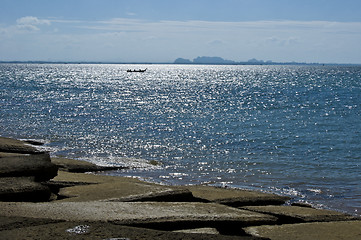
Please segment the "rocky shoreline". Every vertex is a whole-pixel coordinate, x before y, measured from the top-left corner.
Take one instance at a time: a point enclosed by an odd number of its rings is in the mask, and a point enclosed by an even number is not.
[[[35,146],[37,142],[26,142],[13,139],[0,137],[0,239],[116,239],[120,240],[149,239],[328,239],[361,239],[361,219],[338,212],[312,208],[308,206],[284,205],[290,198],[262,192],[203,186],[167,186],[144,182],[133,178],[115,177],[96,173],[114,169],[95,165],[87,162],[63,158],[51,158],[49,153],[39,151]]]

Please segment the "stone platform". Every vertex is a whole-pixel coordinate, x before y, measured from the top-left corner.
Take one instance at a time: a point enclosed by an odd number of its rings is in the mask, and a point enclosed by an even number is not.
[[[167,186],[144,182],[137,179],[103,175],[107,169],[89,163],[70,159],[60,158],[50,159],[49,154],[40,152],[28,143],[12,139],[0,138],[0,239],[120,239],[125,240],[132,239],[328,239],[361,239],[361,220],[353,216],[337,212],[300,206],[287,206],[288,197],[262,192],[204,186]]]

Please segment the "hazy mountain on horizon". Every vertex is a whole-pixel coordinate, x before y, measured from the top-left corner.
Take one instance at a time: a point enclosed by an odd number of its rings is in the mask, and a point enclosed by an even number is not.
[[[220,57],[212,57],[204,56],[200,57],[200,56],[192,60],[182,58],[178,58],[173,62],[176,64],[214,64],[236,64],[236,62],[231,60],[226,60]]]
[[[174,62],[174,64],[238,64],[242,63],[261,64],[265,63],[270,64],[272,64],[272,61],[269,61],[265,62],[262,60],[258,60],[254,58],[251,59],[247,61],[241,62],[236,62],[232,60],[227,60],[220,57],[216,57],[202,56],[203,57],[198,56],[197,58],[193,59],[193,61],[188,59],[182,58],[177,58]]]
[[[223,65],[221,64],[228,65],[280,65],[286,64],[291,65],[318,65],[323,64],[324,66],[324,63],[316,63],[294,62],[274,62],[270,60],[265,61],[263,60],[259,60],[255,58],[250,59],[247,61],[242,61],[238,62],[231,60],[227,60],[220,57],[216,57],[202,56],[203,57],[198,57],[192,60],[187,59],[183,58],[178,58],[172,63],[177,64],[213,64],[218,65],[216,64]],[[329,63],[333,65],[336,63]]]

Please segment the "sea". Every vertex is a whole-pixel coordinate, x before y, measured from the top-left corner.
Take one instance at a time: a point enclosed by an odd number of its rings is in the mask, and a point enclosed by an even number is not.
[[[201,184],[223,187],[256,190],[291,196],[294,202],[307,203],[319,208],[330,209],[361,216],[361,66],[318,65],[200,65],[146,64],[141,65],[113,64],[9,64],[1,63],[0,69],[0,136],[21,139],[33,139],[46,143],[43,147],[55,156],[86,160],[101,165],[127,167],[132,168],[108,172],[106,174],[132,177],[167,185],[188,185]],[[144,73],[128,73],[127,69],[146,69]]]

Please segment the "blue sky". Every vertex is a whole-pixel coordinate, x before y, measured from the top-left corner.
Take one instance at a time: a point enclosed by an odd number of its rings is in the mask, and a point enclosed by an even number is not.
[[[283,61],[339,63],[361,63],[361,0],[306,0],[300,1],[278,0],[184,0],[180,1],[158,0],[43,0],[0,0],[0,60],[40,60],[63,61],[109,61],[132,62],[171,62],[180,57],[191,59],[201,56],[217,56],[236,61],[246,61],[252,58],[266,60]]]

